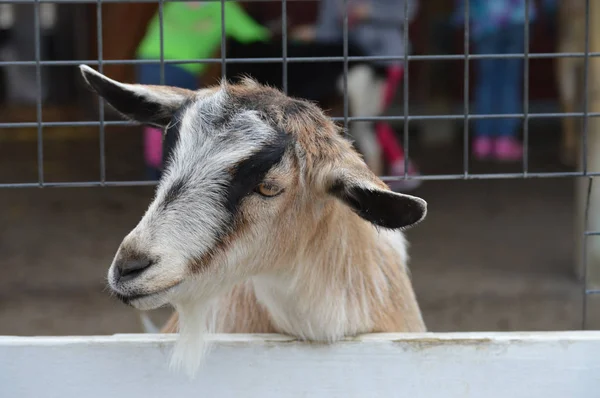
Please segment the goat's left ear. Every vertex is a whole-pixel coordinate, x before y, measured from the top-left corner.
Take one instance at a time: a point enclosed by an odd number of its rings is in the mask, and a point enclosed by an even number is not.
[[[353,179],[344,176],[340,176],[334,179],[329,189],[329,193],[345,203],[360,217],[380,227],[391,229],[403,229],[415,225],[425,218],[427,211],[427,204],[425,200],[414,196],[396,193],[369,180]]]
[[[189,99],[194,95],[194,91],[173,87],[121,83],[107,77],[86,65],[80,65],[81,72],[85,80],[94,91],[108,102],[116,110],[124,116],[138,122],[159,127],[166,127],[171,120],[175,112]]]

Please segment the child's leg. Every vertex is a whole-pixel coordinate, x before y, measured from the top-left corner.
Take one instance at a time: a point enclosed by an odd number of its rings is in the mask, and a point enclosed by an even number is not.
[[[494,95],[493,88],[495,79],[500,79],[495,74],[497,59],[480,59],[475,62],[477,67],[476,74],[476,84],[474,92],[474,108],[476,114],[490,114],[494,113]],[[495,126],[494,119],[475,119],[474,126],[474,133],[476,137],[487,136],[491,136],[495,134],[494,130]],[[476,46],[477,54],[487,54],[494,53],[496,48],[493,42],[494,38],[487,38],[481,40]]]
[[[476,61],[476,74],[474,94],[474,110],[476,114],[493,114],[495,109],[494,103],[498,94],[494,92],[498,78],[497,73],[498,59],[489,58],[491,59],[480,59]],[[492,150],[492,138],[496,133],[498,119],[475,119],[474,128],[473,152],[477,158],[484,158],[490,155]],[[493,35],[489,35],[479,39],[475,44],[475,52],[479,54],[494,54],[498,52],[497,38]]]
[[[163,130],[153,127],[146,126],[144,129],[144,156],[146,165],[156,169],[160,169],[162,165],[162,150]]]
[[[501,112],[505,114],[515,114],[523,112],[523,59],[517,58],[502,59],[502,72],[499,77],[502,81],[502,90],[500,94],[499,103],[501,107]],[[524,53],[524,34],[522,25],[517,25],[504,31],[505,39],[503,47],[506,53]],[[498,133],[499,136],[516,136],[519,126],[523,120],[519,118],[502,118],[501,129]]]
[[[403,76],[404,69],[402,65],[393,65],[388,68],[387,73],[387,78],[386,85],[384,91],[384,107],[388,107],[393,99],[397,89]]]
[[[523,60],[516,58],[499,60],[502,62],[502,70],[499,74],[501,85],[499,88],[499,93],[498,103],[501,108],[499,113],[508,114],[517,114],[523,112],[523,90],[522,86],[523,78]],[[522,119],[518,118],[505,118],[499,120],[498,127],[498,138],[496,142],[496,157],[505,160],[519,160],[522,156],[522,146],[520,142],[517,138],[519,128],[522,124]],[[524,25],[514,25],[502,31],[503,36],[503,52],[508,53],[524,53]]]
[[[415,176],[419,174],[415,165],[410,161],[408,161],[408,170],[405,170],[405,154],[401,145],[398,141],[394,131],[387,122],[378,122],[376,125],[376,131],[379,143],[383,150],[385,158],[390,166],[390,174],[393,176]],[[382,103],[382,109],[386,109],[391,103],[402,78],[403,74],[403,67],[400,65],[394,65],[387,69],[385,85],[382,91],[383,98]],[[408,191],[416,188],[421,184],[421,180],[401,180],[387,183],[393,191]]]
[[[376,130],[379,142],[384,152],[384,156],[389,164],[393,164],[404,159],[404,152],[402,147],[398,142],[395,134],[390,125],[386,122],[376,122]],[[385,110],[391,103],[393,99],[400,81],[403,75],[403,67],[399,65],[395,65],[388,68],[387,73],[387,78],[384,85],[383,92],[383,98],[382,109]]]
[[[376,130],[377,136],[379,143],[382,148],[387,162],[391,164],[404,159],[404,152],[402,146],[399,144],[394,131],[388,123],[384,122],[376,122]]]

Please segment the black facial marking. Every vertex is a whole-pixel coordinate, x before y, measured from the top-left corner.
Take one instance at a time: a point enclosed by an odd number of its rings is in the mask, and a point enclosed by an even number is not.
[[[229,213],[233,216],[237,211],[239,204],[244,197],[253,191],[256,186],[262,181],[264,177],[271,168],[280,162],[291,141],[291,136],[283,132],[279,132],[275,140],[262,147],[259,151],[237,164],[233,171],[233,177],[229,186],[227,196],[225,202],[225,206]]]
[[[165,196],[164,200],[162,204],[163,208],[165,208],[175,201],[180,195],[184,192],[187,185],[185,180],[183,178],[179,178],[170,186]]]
[[[426,210],[420,202],[408,196],[399,195],[389,191],[381,190],[371,190],[356,186],[347,187],[341,180],[330,187],[330,193],[346,203],[354,212],[362,218],[380,227],[391,229],[398,229],[410,226],[420,221],[424,215]]]
[[[180,133],[181,121],[185,112],[191,103],[191,101],[187,101],[187,102],[183,104],[181,108],[175,112],[167,127],[163,141],[163,164],[166,164],[170,159],[173,151],[179,139]]]

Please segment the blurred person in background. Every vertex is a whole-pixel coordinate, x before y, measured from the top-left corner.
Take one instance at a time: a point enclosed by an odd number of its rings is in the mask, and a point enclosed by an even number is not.
[[[348,30],[348,41],[369,56],[393,56],[402,57],[410,49],[405,49],[404,24],[412,22],[418,9],[418,0],[347,0]],[[315,26],[301,26],[292,31],[292,38],[299,40],[326,43],[343,43],[344,0],[320,0],[317,22]],[[404,73],[404,60],[375,60],[370,62],[374,72],[373,81],[370,87],[380,88],[381,114],[390,106]],[[402,145],[398,141],[392,127],[386,122],[376,122],[375,127],[377,138],[392,176],[405,176],[405,156]],[[389,183],[390,188],[396,191],[409,191],[420,185],[421,180],[402,180]],[[416,165],[409,159],[407,176],[419,176]],[[405,9],[409,10],[405,16]]]
[[[538,8],[535,0],[469,0],[469,34],[473,45],[472,54],[523,54],[525,50],[525,26],[535,21],[538,15]],[[476,60],[475,105],[475,114],[518,114],[523,112],[523,88],[524,58],[490,58]],[[493,158],[504,161],[519,161],[523,155],[523,146],[518,136],[521,118],[496,118],[494,119],[477,119],[474,124],[474,139],[472,145],[472,152],[477,159]],[[466,0],[456,0],[456,6],[452,21],[458,28],[465,25]],[[554,8],[556,0],[542,0],[542,8]],[[529,3],[528,21],[526,21],[526,3]]]
[[[221,21],[222,6],[220,1],[208,1],[206,2],[165,2],[163,6],[163,48],[165,60],[186,60],[211,58],[220,47],[222,30]],[[239,4],[228,0],[225,5],[225,34],[243,43],[269,40],[271,35],[269,30],[252,19]],[[208,68],[206,63],[186,63],[188,64],[164,63],[164,84],[194,90],[199,86],[199,76]],[[149,126],[144,128],[144,157],[148,178],[152,180],[159,179],[163,161],[162,130]],[[149,24],[137,51],[137,58],[141,60],[160,60],[161,55],[160,40],[160,19],[158,11]],[[160,85],[160,63],[144,63],[137,65],[137,80],[139,84]]]

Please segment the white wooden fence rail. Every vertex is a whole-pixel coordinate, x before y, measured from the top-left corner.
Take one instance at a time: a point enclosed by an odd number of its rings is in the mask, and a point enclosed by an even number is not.
[[[204,397],[330,397],[491,398],[600,398],[600,332],[582,332],[513,333],[389,334],[373,334],[327,346],[296,342],[292,339],[277,335],[216,335],[211,338],[214,345],[196,379],[192,380],[168,370],[168,360],[174,337],[162,335],[137,335],[46,337],[0,337],[0,398],[56,398],[77,397],[93,398]]]

